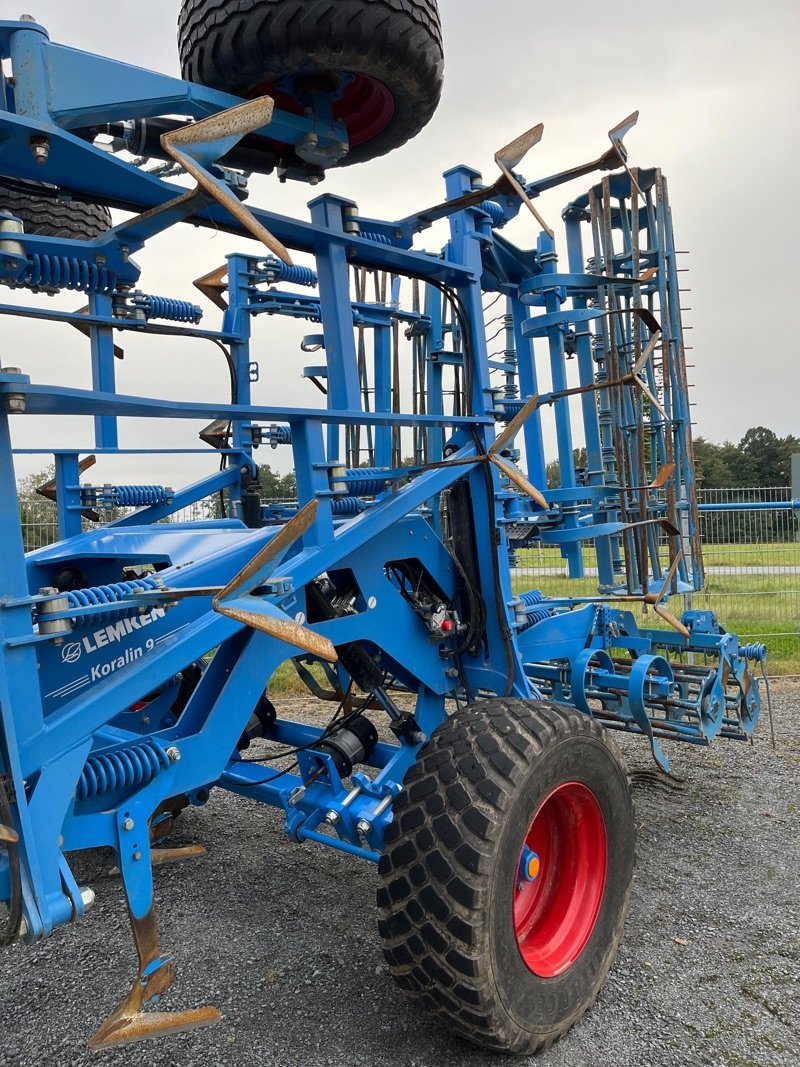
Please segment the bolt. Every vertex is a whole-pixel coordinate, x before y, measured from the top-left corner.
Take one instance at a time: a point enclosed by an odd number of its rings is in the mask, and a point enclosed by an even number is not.
[[[33,15],[29,14],[23,14],[19,16],[19,21],[35,23],[38,21]]]
[[[50,148],[50,143],[48,138],[44,137],[32,137],[29,142],[34,161],[39,165],[43,165],[48,161]]]
[[[173,746],[167,749],[166,752],[167,757],[172,764],[179,762],[181,758],[181,754],[178,748]]]
[[[357,833],[360,838],[366,838],[369,834],[372,828],[370,823],[366,819],[361,819],[357,822],[356,829]]]
[[[141,852],[137,851],[133,853],[133,857],[132,857],[135,862],[137,862],[141,860],[142,856]]]
[[[339,813],[331,809],[326,815],[324,820],[328,825],[333,826],[337,825],[340,819]]]
[[[133,830],[135,826],[135,823],[133,819],[128,816],[123,822],[122,826],[125,831],[129,832]]]

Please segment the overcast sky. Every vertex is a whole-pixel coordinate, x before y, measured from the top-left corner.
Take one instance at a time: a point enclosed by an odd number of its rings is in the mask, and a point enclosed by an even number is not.
[[[447,57],[444,97],[434,120],[411,144],[383,159],[331,174],[323,189],[355,198],[364,214],[395,219],[442,198],[441,172],[458,162],[470,163],[494,180],[493,151],[540,120],[546,135],[522,168],[529,180],[596,157],[607,145],[607,130],[634,109],[641,110],[640,123],[627,140],[634,165],[659,165],[668,177],[678,248],[690,249],[686,321],[691,327],[696,432],[716,441],[739,439],[748,427],[764,423],[782,435],[800,432],[796,294],[790,287],[798,254],[798,215],[794,200],[798,154],[800,3],[796,0],[673,0],[669,4],[534,3],[529,0],[440,0]],[[178,73],[175,26],[179,4],[171,0],[138,0],[134,6],[99,0],[37,0],[29,10],[57,41],[170,73]],[[226,395],[225,374],[211,348],[124,340],[128,358],[120,368],[121,390],[203,400]],[[189,298],[193,280],[248,243],[182,226],[159,238],[151,250],[136,257],[143,268],[142,289],[164,295]],[[16,322],[5,326],[3,363],[18,363],[38,381],[88,384],[88,347],[63,327],[28,327]],[[265,403],[315,403],[311,384],[294,385],[305,361],[296,344],[307,328],[279,325],[279,332],[259,334],[258,360],[270,371],[255,399]],[[305,217],[310,188],[255,179],[253,199],[264,207]],[[17,442],[31,446],[45,429],[48,443],[90,444],[83,426],[58,431],[18,418]],[[196,460],[166,463],[157,460],[145,480],[175,483],[210,468]],[[544,217],[557,224],[562,205],[589,186],[586,178],[539,201]],[[520,218],[508,235],[525,247],[536,241],[530,220]],[[139,447],[155,439],[141,425],[125,429],[124,444]],[[124,464],[98,470],[97,482],[133,469]],[[192,445],[187,427],[170,441]],[[21,12],[5,3],[2,18],[14,18]],[[21,474],[44,462],[25,461]],[[261,452],[262,461],[273,462],[278,454]]]

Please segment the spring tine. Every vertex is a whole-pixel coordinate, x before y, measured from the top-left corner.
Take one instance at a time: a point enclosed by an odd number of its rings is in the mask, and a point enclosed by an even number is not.
[[[543,510],[547,510],[549,506],[544,495],[525,478],[518,469],[511,464],[507,463],[497,455],[490,453],[489,457],[492,463],[511,481],[523,492],[533,499]]]
[[[338,655],[335,648],[329,639],[308,628],[301,625],[267,602],[251,598],[253,608],[226,604],[221,605],[215,604],[215,609],[218,613],[334,664],[338,661]],[[265,613],[267,608],[273,608],[275,614]]]
[[[661,467],[653,481],[649,484],[648,488],[652,490],[663,488],[669,480],[675,470],[675,462],[670,462]]]
[[[667,412],[652,392],[647,384],[638,376],[634,376],[633,381],[636,386],[646,395],[651,404],[662,416],[665,421],[669,421]]]
[[[544,124],[540,123],[524,133],[506,146],[498,150],[494,159],[503,170],[517,168],[529,151],[541,141],[544,130]]]
[[[220,1012],[211,1006],[171,1013],[157,1011],[145,1013],[146,1006],[157,1001],[173,984],[175,976],[174,960],[161,954],[155,914],[152,909],[143,919],[136,919],[131,913],[130,920],[139,960],[138,973],[127,996],[107,1018],[90,1039],[89,1046],[93,1051],[130,1044],[142,1039],[181,1032],[215,1023],[221,1018]]]
[[[0,824],[0,842],[7,844],[15,845],[19,843],[19,837],[15,830],[1,823]]]
[[[318,501],[313,500],[297,513],[231,581],[215,598],[214,607],[218,610],[220,604],[230,600],[237,594],[242,594],[247,583],[268,564],[284,554],[314,523],[318,509]]]
[[[225,155],[241,138],[269,124],[272,118],[274,103],[270,97],[264,96],[236,106],[228,110],[162,135],[161,144],[165,151],[198,182],[198,187],[224,207],[258,240],[288,265],[292,265],[292,260],[286,247],[266,229],[234,194],[229,187],[209,173],[205,166]]]
[[[507,181],[529,210],[542,228],[548,235],[551,239],[554,238],[554,232],[548,225],[534,205],[530,197],[526,191],[516,178],[509,167],[503,161],[498,154],[495,158],[501,170]]]
[[[689,629],[674,615],[670,611],[659,604],[653,606],[655,612],[661,619],[665,621],[678,632],[688,639],[691,635]]]
[[[538,408],[540,399],[538,394],[534,394],[517,413],[498,436],[489,451],[490,456],[500,452],[520,431],[527,420]]]
[[[632,185],[640,196],[644,196],[633,173],[628,164],[628,153],[623,143],[624,136],[638,123],[639,113],[638,109],[609,131],[609,138],[618,155],[620,161],[627,173]]]
[[[661,336],[661,330],[656,330],[639,358],[636,362],[632,370],[632,375],[637,376],[646,365],[658,344]]]
[[[198,279],[193,284],[197,289],[223,311],[227,311],[228,303],[221,294],[227,290],[227,283],[228,265],[224,264]]]

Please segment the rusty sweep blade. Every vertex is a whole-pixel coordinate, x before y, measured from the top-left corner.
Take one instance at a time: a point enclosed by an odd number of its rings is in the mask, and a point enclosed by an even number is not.
[[[130,920],[139,960],[139,970],[128,995],[108,1017],[90,1039],[89,1046],[93,1051],[130,1044],[143,1039],[178,1033],[217,1022],[221,1017],[220,1012],[211,1006],[175,1012],[144,1012],[147,1005],[158,1002],[163,994],[172,986],[175,976],[175,963],[170,957],[161,955],[158,932],[153,909],[142,919],[136,919],[131,915]]]

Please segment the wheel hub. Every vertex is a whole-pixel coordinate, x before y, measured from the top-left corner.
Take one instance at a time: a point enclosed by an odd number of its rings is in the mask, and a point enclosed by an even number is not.
[[[571,782],[557,787],[541,803],[534,816],[521,849],[513,894],[513,920],[518,947],[526,966],[540,978],[553,978],[565,972],[576,960],[586,946],[597,922],[605,886],[608,860],[607,834],[602,810],[593,792],[583,783]]]

